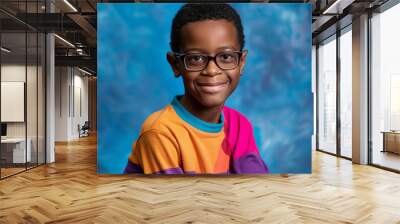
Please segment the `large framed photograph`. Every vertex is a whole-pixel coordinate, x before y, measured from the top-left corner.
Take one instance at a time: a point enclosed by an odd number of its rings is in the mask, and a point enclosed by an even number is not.
[[[311,138],[313,131],[313,99],[311,88],[311,5],[284,3],[277,4],[255,3],[193,3],[189,4],[177,3],[98,3],[98,173],[107,174],[139,173],[144,174],[246,174],[311,173]]]

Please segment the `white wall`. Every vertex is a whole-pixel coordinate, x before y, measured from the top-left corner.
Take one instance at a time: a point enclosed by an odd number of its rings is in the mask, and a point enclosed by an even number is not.
[[[56,67],[55,98],[55,120],[56,125],[55,138],[56,141],[67,141],[79,138],[78,128],[78,124],[83,125],[85,121],[88,121],[88,77],[86,76],[76,68],[68,67]]]
[[[3,64],[1,67],[1,81],[4,82],[18,81],[19,82],[25,82],[26,68],[24,63],[24,65],[14,64]],[[10,137],[25,137],[25,123],[23,122],[12,122],[8,123],[7,121],[7,136]],[[28,67],[28,71],[32,69],[32,67]],[[7,108],[1,108],[1,110],[7,110]],[[3,97],[1,98],[5,97],[7,96],[1,96]]]
[[[76,139],[79,135],[77,127],[79,123],[82,126],[85,122],[86,121],[88,121],[88,77],[86,76],[81,76],[85,74],[80,72],[77,70],[75,70],[74,81],[73,86],[74,84],[74,110],[72,122],[72,134]],[[78,71],[78,75],[76,72]]]
[[[1,81],[4,82],[14,82],[14,81],[26,83],[25,77],[26,75],[28,79],[27,96],[27,106],[28,134],[28,138],[31,133],[35,133],[36,137],[36,127],[37,117],[36,110],[37,104],[36,85],[36,66],[28,66],[17,64],[5,64],[1,66]],[[25,137],[25,126],[26,122],[7,122],[7,137]],[[1,108],[1,110],[7,110],[7,108]],[[1,97],[7,97],[6,95]],[[40,107],[43,105],[38,105]]]
[[[69,106],[68,102],[69,98],[68,94],[70,81],[69,70],[67,67],[56,67],[55,70],[55,141],[68,141],[68,122],[69,112],[68,110]]]

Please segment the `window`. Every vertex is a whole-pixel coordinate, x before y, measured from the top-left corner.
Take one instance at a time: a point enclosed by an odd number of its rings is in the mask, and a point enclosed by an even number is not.
[[[371,19],[371,99],[371,130],[372,150],[371,154],[372,164],[381,166],[396,170],[400,170],[400,64],[398,60],[398,54],[400,51],[400,33],[398,30],[398,23],[400,20],[400,4],[397,5],[379,14],[375,14]]]
[[[352,158],[352,34],[351,25],[342,31],[340,38],[340,123],[340,154],[345,157]]]
[[[318,149],[328,152],[336,154],[336,40],[336,36],[333,36],[324,43],[320,44],[318,50],[318,98]]]

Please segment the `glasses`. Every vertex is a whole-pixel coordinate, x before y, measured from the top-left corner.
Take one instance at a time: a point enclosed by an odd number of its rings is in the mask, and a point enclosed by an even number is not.
[[[184,62],[185,68],[188,71],[201,71],[205,69],[208,65],[212,59],[218,67],[223,70],[231,70],[237,68],[239,64],[243,52],[237,51],[230,51],[228,52],[222,52],[218,53],[214,56],[210,56],[205,54],[197,53],[190,53],[186,54],[180,53],[175,53],[175,56]]]

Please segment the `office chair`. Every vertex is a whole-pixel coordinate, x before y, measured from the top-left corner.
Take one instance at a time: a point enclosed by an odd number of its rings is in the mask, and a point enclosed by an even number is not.
[[[90,128],[89,121],[85,121],[84,125],[81,128],[79,124],[78,123],[79,138],[82,137],[86,137],[90,134],[88,133]]]

